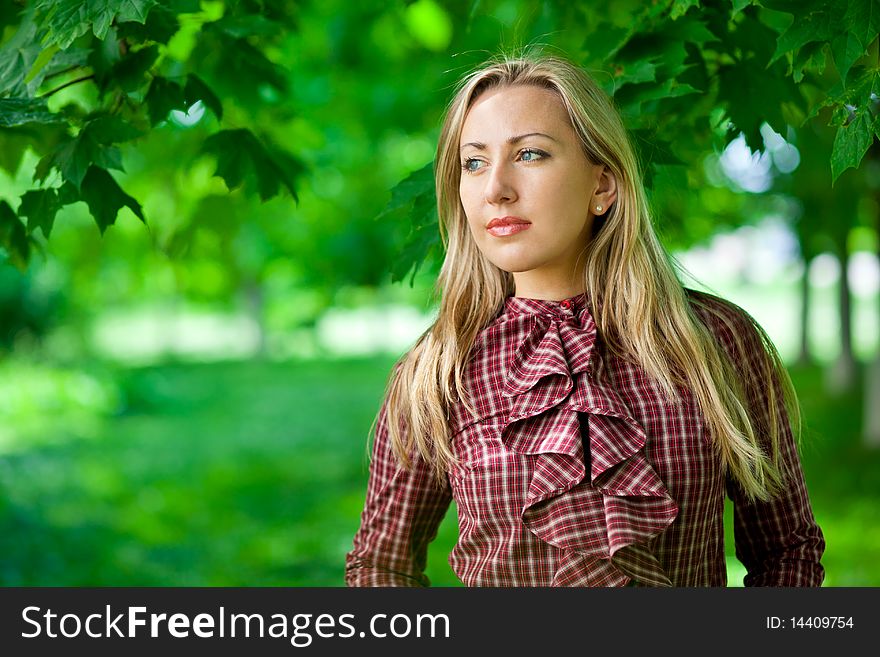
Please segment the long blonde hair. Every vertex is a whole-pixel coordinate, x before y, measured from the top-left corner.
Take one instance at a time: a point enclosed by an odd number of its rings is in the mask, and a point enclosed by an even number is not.
[[[721,347],[693,311],[668,256],[655,234],[638,161],[621,120],[611,101],[584,70],[562,59],[542,55],[494,60],[464,78],[447,108],[435,159],[435,179],[440,229],[446,253],[437,283],[441,306],[436,320],[398,364],[390,380],[386,397],[387,425],[393,450],[405,468],[417,454],[430,463],[439,479],[455,460],[450,444],[448,412],[454,403],[468,403],[463,377],[471,349],[480,331],[498,315],[506,297],[514,292],[512,276],[489,262],[479,251],[469,231],[459,194],[460,175],[459,142],[466,114],[478,96],[489,89],[529,84],[556,92],[563,103],[589,161],[606,165],[617,179],[618,195],[586,249],[585,290],[603,340],[612,352],[638,364],[673,398],[677,384],[689,387],[701,408],[723,468],[751,499],[767,500],[779,493],[785,481],[779,462],[779,436],[785,428],[776,412],[777,392],[771,384],[760,404],[766,404],[771,426],[758,428],[748,410],[750,402]],[[755,324],[766,351],[764,381],[778,375],[784,400],[795,418],[800,418],[790,380],[766,334]],[[759,446],[758,435],[762,429],[769,433],[769,450]]]

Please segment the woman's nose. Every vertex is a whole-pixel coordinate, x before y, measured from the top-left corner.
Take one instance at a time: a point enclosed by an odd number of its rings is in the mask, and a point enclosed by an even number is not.
[[[511,172],[506,164],[498,164],[489,169],[487,179],[485,193],[486,201],[490,204],[496,205],[501,204],[510,203],[516,200],[517,196],[514,181]]]

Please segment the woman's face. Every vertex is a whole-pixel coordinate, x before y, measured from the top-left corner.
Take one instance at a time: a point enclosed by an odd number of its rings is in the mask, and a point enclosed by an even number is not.
[[[500,269],[512,273],[518,296],[549,299],[571,296],[583,291],[582,257],[591,234],[593,217],[605,211],[614,199],[615,189],[613,177],[603,165],[594,165],[587,160],[561,100],[554,92],[534,86],[521,85],[489,90],[478,97],[466,115],[460,143],[462,168],[460,197],[471,232],[480,251]]]

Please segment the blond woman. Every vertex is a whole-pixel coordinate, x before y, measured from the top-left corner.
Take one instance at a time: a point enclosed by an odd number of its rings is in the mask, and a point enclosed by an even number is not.
[[[465,78],[448,107],[435,159],[436,191],[446,254],[438,282],[441,299],[438,318],[395,368],[378,418],[364,511],[346,565],[346,584],[353,586],[426,586],[426,551],[453,498],[458,510],[459,538],[448,560],[457,575],[467,586],[724,586],[727,582],[723,529],[724,496],[734,501],[736,554],[747,570],[746,586],[820,586],[824,538],[813,517],[790,423],[797,411],[791,384],[767,336],[743,310],[721,299],[683,288],[653,229],[639,167],[622,121],[608,98],[583,70],[559,58],[528,57],[491,62]]]

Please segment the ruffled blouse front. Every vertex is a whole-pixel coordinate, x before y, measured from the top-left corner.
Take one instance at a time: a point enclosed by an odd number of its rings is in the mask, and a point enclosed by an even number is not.
[[[454,448],[462,464],[452,475],[453,491],[458,486],[461,535],[452,563],[464,580],[487,585],[510,579],[511,573],[504,557],[518,553],[539,557],[538,562],[554,566],[530,585],[556,585],[573,576],[593,584],[622,585],[633,579],[649,585],[672,585],[649,543],[677,517],[678,506],[645,455],[646,432],[616,389],[593,375],[597,338],[596,325],[581,296],[561,303],[512,297],[506,301],[504,314],[482,334],[468,371],[476,414],[472,414],[461,404],[453,413]],[[505,550],[494,559],[470,559],[479,545],[498,532],[504,533]],[[492,509],[520,507],[510,523],[503,522]],[[503,490],[507,499],[492,499],[492,490]],[[530,563],[528,571],[547,570]],[[484,496],[470,496],[484,488]]]

